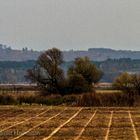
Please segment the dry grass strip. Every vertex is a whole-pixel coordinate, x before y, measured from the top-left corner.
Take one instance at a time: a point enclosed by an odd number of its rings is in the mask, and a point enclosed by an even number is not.
[[[76,113],[65,122],[58,127],[47,137],[43,138],[43,140],[48,140],[49,139],[59,131],[62,127],[68,123],[78,115],[82,110],[82,108],[80,108]]]
[[[34,129],[40,126],[41,125],[45,124],[46,123],[52,119],[56,117],[66,110],[65,108],[64,110],[51,117],[44,121],[36,125],[25,132],[18,136],[10,140],[15,140],[21,138],[22,137]]]
[[[74,140],[78,140],[82,135],[86,128],[90,123],[95,116],[97,111],[98,110],[96,110],[88,121],[84,126],[82,130],[81,130],[79,134]]]
[[[111,114],[110,119],[108,125],[107,134],[106,132],[105,140],[108,140],[110,129],[112,122],[113,115],[113,111],[111,111]]]
[[[35,118],[40,116],[41,115],[45,114],[46,112],[50,110],[49,108],[48,110],[44,111],[33,117],[31,117],[27,119],[26,119],[23,121],[17,123],[8,127],[1,130],[0,129],[0,133],[9,129],[18,125],[22,124]]]
[[[131,123],[134,134],[135,138],[135,140],[139,140],[135,127],[132,117],[130,111],[128,111],[129,116]]]

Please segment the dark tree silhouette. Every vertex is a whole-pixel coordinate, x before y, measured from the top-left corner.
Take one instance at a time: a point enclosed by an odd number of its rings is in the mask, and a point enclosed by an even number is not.
[[[63,80],[61,79],[65,79],[64,78],[63,70],[60,68],[60,64],[63,62],[63,58],[62,53],[59,49],[55,48],[52,48],[41,54],[38,59],[37,62],[36,66],[35,66],[27,71],[27,75],[26,77],[34,82],[35,82],[41,87],[45,89],[47,89],[45,90],[52,93],[56,93],[59,92],[59,82]]]

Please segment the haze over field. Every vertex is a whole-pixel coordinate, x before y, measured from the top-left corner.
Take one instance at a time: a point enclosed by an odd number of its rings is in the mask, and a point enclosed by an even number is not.
[[[0,0],[0,43],[10,45],[16,49],[20,49],[24,47],[32,48],[36,50],[45,50],[52,47],[57,47],[63,50],[69,50],[71,49],[82,50],[94,47],[101,47],[117,49],[136,50],[140,50],[140,11],[140,0],[67,0],[4,0]]]

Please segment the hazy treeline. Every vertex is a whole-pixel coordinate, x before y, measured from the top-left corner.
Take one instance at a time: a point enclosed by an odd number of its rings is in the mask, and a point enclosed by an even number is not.
[[[35,61],[25,61],[21,62],[11,61],[0,61],[0,83],[8,83],[12,84],[17,83],[22,83],[29,82],[25,79],[24,75],[25,76],[27,69],[31,68],[35,63]]]
[[[126,71],[130,73],[138,73],[140,70],[140,60],[134,60],[127,58],[124,58],[120,59],[109,59],[105,61],[99,62],[95,61],[94,64],[104,72],[104,75],[102,79],[103,82],[112,82],[113,79],[121,73]],[[32,68],[35,63],[35,61],[33,60],[29,61],[23,61],[19,62],[15,61],[0,61],[0,83],[23,83],[28,82],[25,78],[26,71],[31,68]],[[69,61],[71,62],[65,62],[60,66],[62,67],[64,71],[68,71],[67,70],[73,63],[73,61]]]

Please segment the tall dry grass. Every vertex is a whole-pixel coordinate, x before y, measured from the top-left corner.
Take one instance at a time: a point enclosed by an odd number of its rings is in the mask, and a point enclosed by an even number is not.
[[[86,93],[82,94],[78,100],[77,105],[80,106],[99,106],[104,107],[109,106],[107,107],[111,106],[110,107],[114,106],[118,107],[123,106],[135,106],[136,104],[136,100],[135,96],[131,96],[131,97],[127,94],[123,93],[119,91],[114,93],[115,92],[109,92],[108,93],[107,91],[102,93],[102,92]]]
[[[40,92],[29,92],[29,94],[26,90],[26,92],[12,93],[4,93],[0,94],[0,104],[9,104],[21,104],[19,105],[26,104],[30,105],[34,104],[51,105],[60,105],[79,106],[84,106],[103,107],[109,107],[116,106],[114,107],[129,106],[140,106],[140,96],[131,96],[131,98],[128,94],[120,92],[121,91],[109,91],[105,90],[101,91],[101,90],[96,92],[90,93],[85,93],[77,95],[78,94],[67,95],[63,96],[59,95],[54,95],[42,96],[38,93]]]

